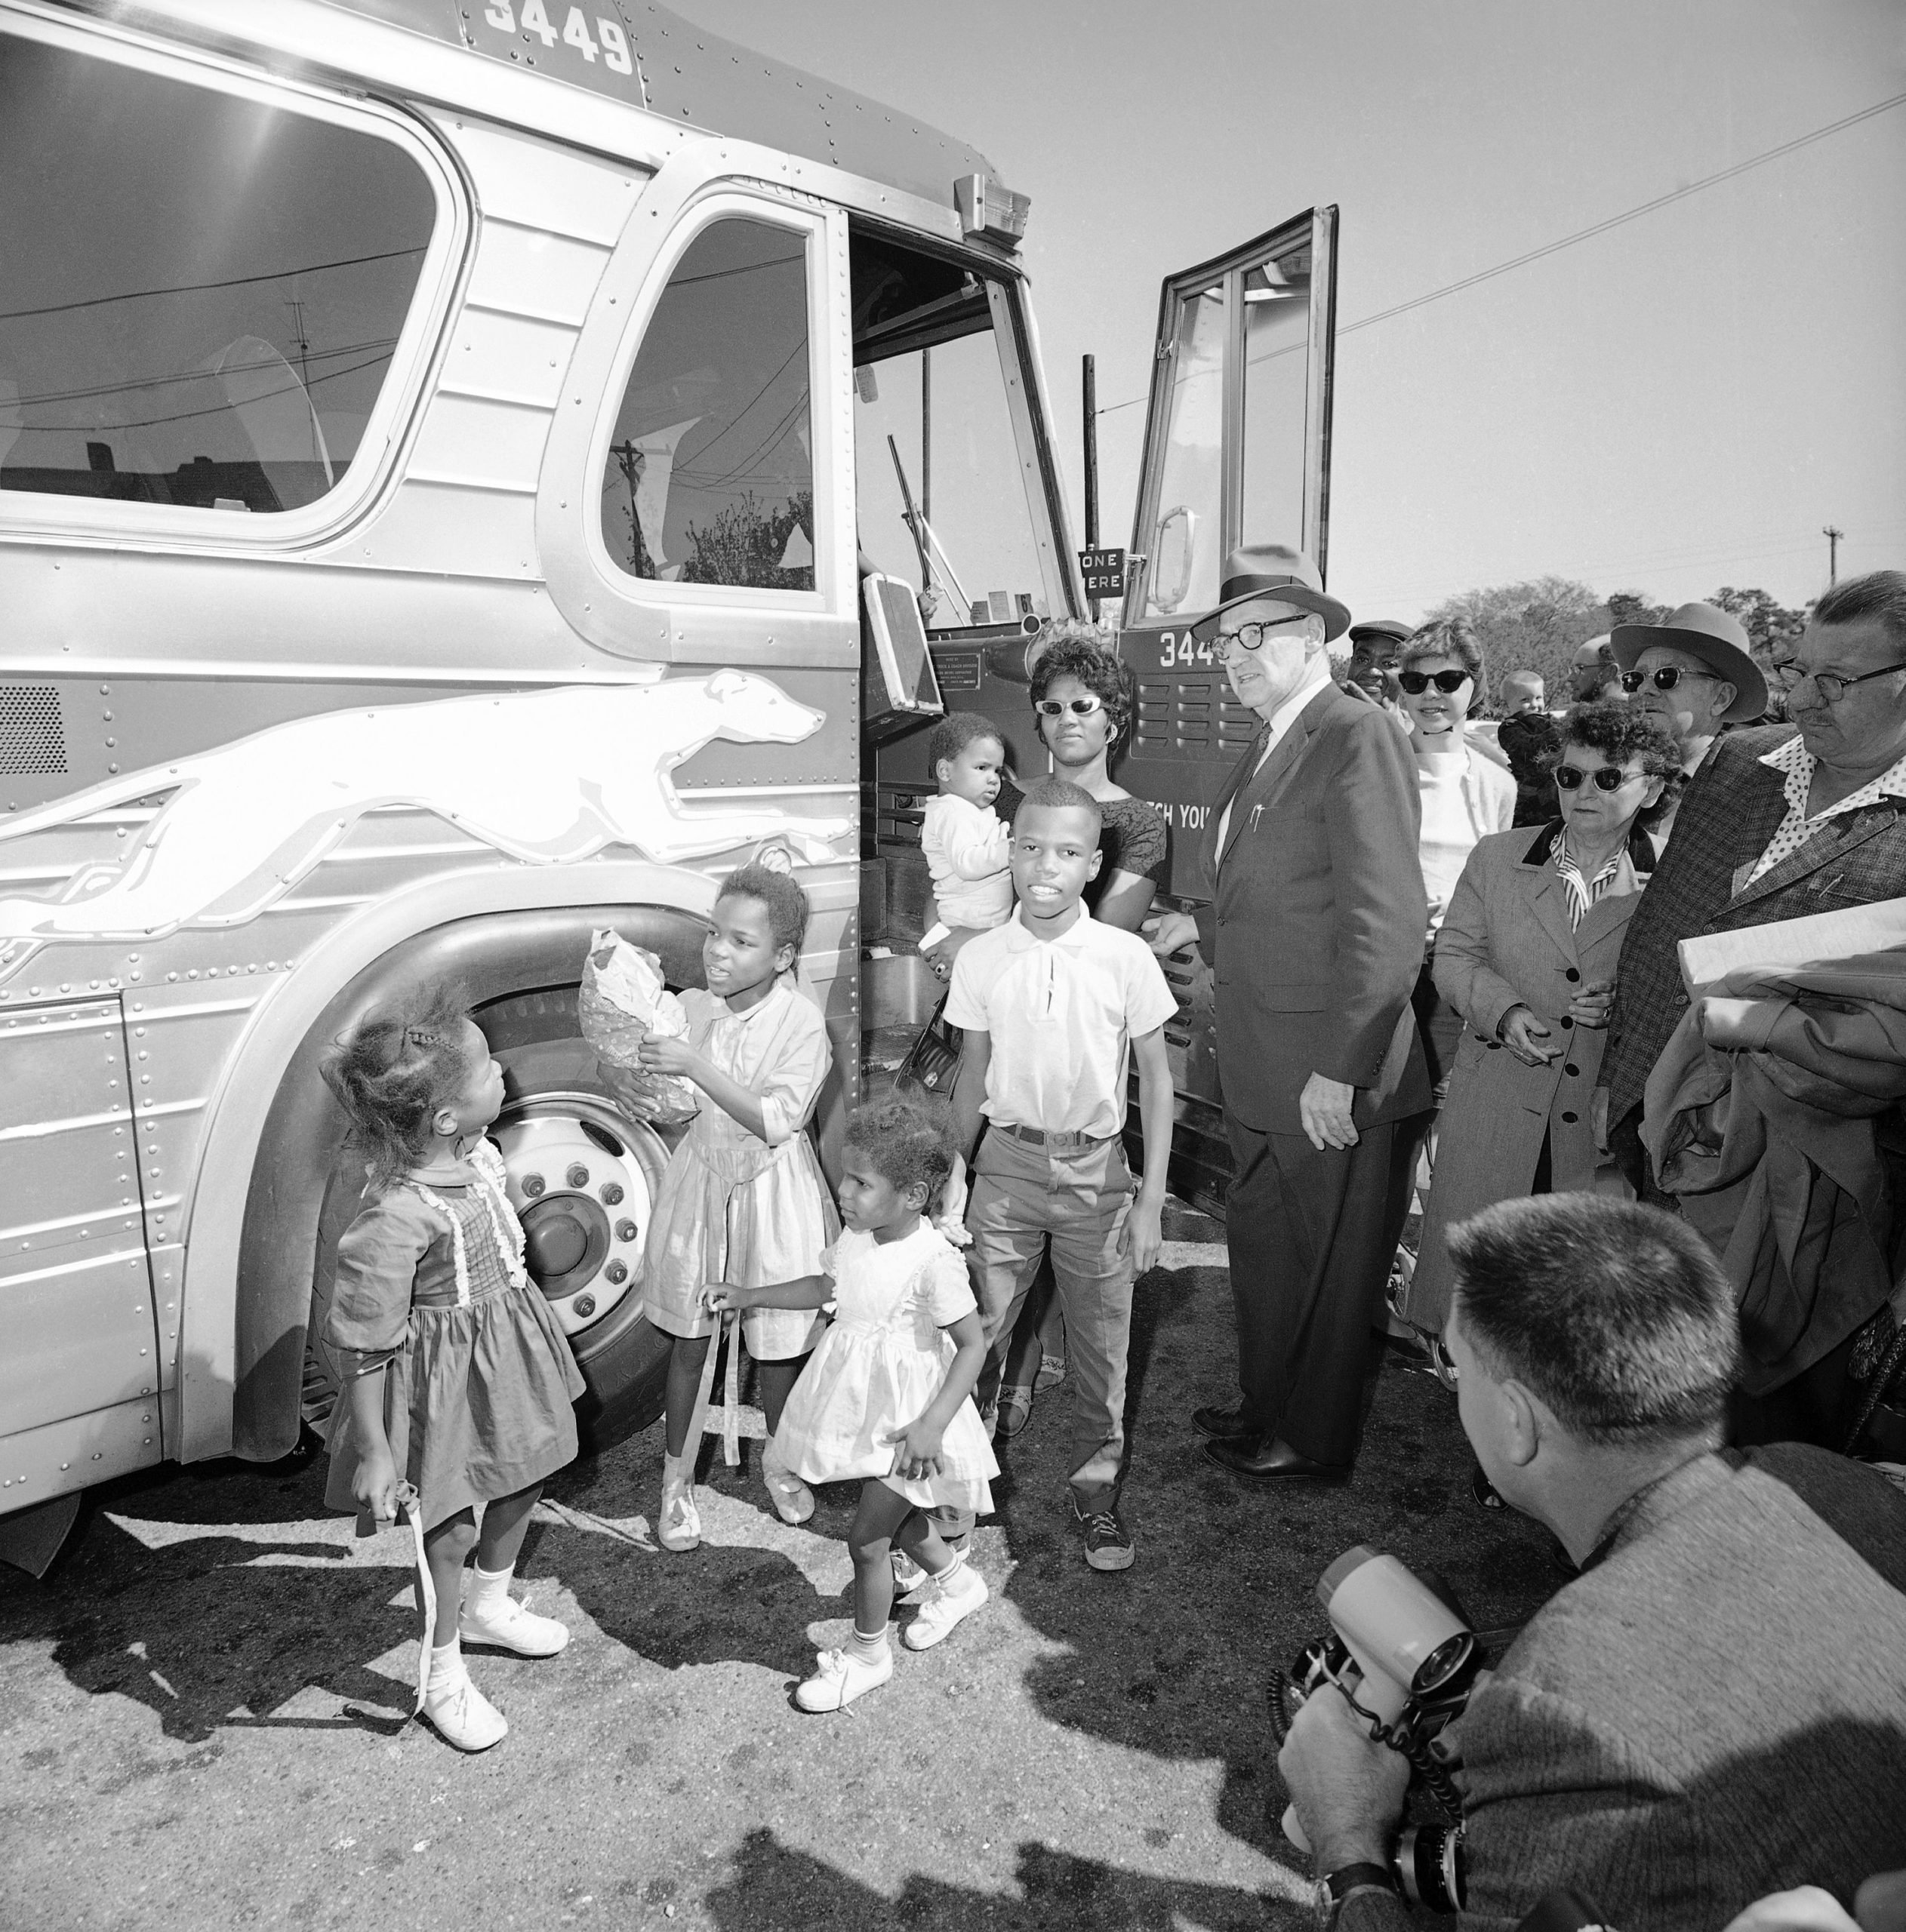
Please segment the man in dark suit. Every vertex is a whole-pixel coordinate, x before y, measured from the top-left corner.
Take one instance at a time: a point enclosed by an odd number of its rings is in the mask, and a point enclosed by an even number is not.
[[[1655,1209],[1578,1192],[1499,1203],[1452,1232],[1458,1287],[1446,1339],[1458,1368],[1461,1423],[1486,1474],[1511,1505],[1551,1529],[1581,1572],[1526,1624],[1446,1735],[1459,1757],[1469,1881],[1464,1927],[1510,1927],[1550,1890],[1566,1887],[1593,1903],[1604,1924],[1666,1932],[1711,1932],[1763,1894],[1809,1884],[1849,1900],[1864,1879],[1906,1859],[1906,1502],[1877,1471],[1791,1443],[1744,1456],[1718,1454],[1737,1347],[1732,1291],[1694,1230]],[[1372,1738],[1335,1689],[1319,1689],[1298,1712],[1279,1761],[1319,1874],[1341,1903],[1338,1932],[1397,1932],[1410,1921],[1387,1870],[1409,1774],[1405,1760]]]
[[[1820,598],[1793,658],[1776,668],[1794,724],[1741,730],[1722,738],[1683,798],[1673,838],[1630,923],[1621,953],[1602,1077],[1606,1143],[1643,1194],[1656,1197],[1638,1137],[1643,1098],[1649,1074],[1689,1004],[1676,952],[1680,941],[1906,895],[1906,574],[1886,571],[1841,583]],[[1852,1338],[1819,1358],[1769,1418],[1744,1423],[1752,1439],[1794,1435],[1821,1440],[1833,1435]]]
[[[1218,1066],[1235,1169],[1227,1201],[1227,1235],[1238,1327],[1239,1401],[1196,1412],[1209,1458],[1237,1475],[1265,1482],[1347,1478],[1360,1437],[1363,1386],[1391,1257],[1384,1248],[1393,1190],[1408,1183],[1392,1157],[1394,1124],[1429,1106],[1430,1085],[1409,1002],[1422,958],[1427,912],[1418,854],[1419,794],[1408,741],[1382,710],[1346,695],[1332,683],[1326,641],[1344,631],[1349,612],[1322,592],[1315,568],[1301,552],[1261,545],[1227,558],[1219,607],[1196,628],[1218,648],[1234,694],[1264,724],[1215,806],[1202,857],[1210,904],[1158,921],[1152,944],[1163,953],[1195,940],[1215,972]]]

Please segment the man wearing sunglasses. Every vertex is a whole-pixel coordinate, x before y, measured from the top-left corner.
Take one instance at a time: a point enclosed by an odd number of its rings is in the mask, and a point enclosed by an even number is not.
[[[1602,1068],[1607,1145],[1641,1189],[1655,1187],[1638,1134],[1649,1077],[1689,1004],[1676,952],[1680,941],[1906,896],[1906,572],[1883,571],[1841,583],[1819,598],[1784,678],[1794,724],[1739,730],[1723,737],[1686,791],[1673,841],[1630,921],[1619,961],[1609,1036]],[[1892,1272],[1855,1267],[1836,1244],[1866,1225],[1863,1211],[1823,1177],[1809,1210],[1844,1199],[1847,1211],[1808,1254],[1784,1250],[1743,1314],[1745,1365],[1736,1425],[1741,1441],[1806,1440],[1839,1447],[1847,1421],[1842,1411],[1856,1333],[1885,1300]],[[1898,1232],[1892,1201],[1906,1201],[1906,1169],[1887,1156],[1871,1192],[1888,1224],[1861,1234],[1889,1264]],[[1727,1240],[1719,1196],[1701,1212],[1710,1239]],[[1874,1112],[1849,1098],[1848,1128]],[[1795,1303],[1803,1280],[1818,1287],[1811,1303]],[[1893,1138],[1883,1121],[1880,1149]]]
[[[1218,651],[1234,696],[1259,716],[1263,727],[1214,801],[1202,857],[1209,904],[1156,921],[1151,943],[1162,954],[1195,942],[1215,973],[1219,1072],[1235,1171],[1227,1196],[1227,1236],[1239,1337],[1238,1400],[1196,1411],[1208,1458],[1242,1479],[1276,1484],[1347,1479],[1359,1441],[1363,1385],[1391,1258],[1383,1242],[1393,1198],[1396,1124],[1428,1106],[1430,1090],[1409,1001],[1421,962],[1427,907],[1419,865],[1418,785],[1409,743],[1387,715],[1333,685],[1326,645],[1350,621],[1303,552],[1270,544],[1236,550],[1226,560],[1220,606],[1196,628]]]
[[[1621,688],[1633,705],[1662,719],[1677,740],[1683,774],[1691,778],[1710,756],[1724,726],[1752,722],[1765,712],[1768,697],[1764,676],[1751,657],[1749,636],[1736,619],[1714,605],[1697,601],[1681,605],[1663,624],[1619,626],[1611,635],[1611,650],[1622,672]],[[1665,812],[1646,826],[1659,848],[1664,848],[1679,804],[1672,792]]]

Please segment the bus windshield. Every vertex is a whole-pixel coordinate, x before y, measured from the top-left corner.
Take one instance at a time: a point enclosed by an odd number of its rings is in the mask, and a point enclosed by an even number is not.
[[[936,632],[1050,614],[1002,365],[1015,352],[995,329],[1004,312],[999,293],[968,268],[857,232],[852,243],[858,537],[864,559],[884,574],[904,580],[920,594],[926,623]]]

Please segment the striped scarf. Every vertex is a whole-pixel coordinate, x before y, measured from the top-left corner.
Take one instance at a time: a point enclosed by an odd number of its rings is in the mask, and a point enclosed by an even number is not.
[[[1592,880],[1585,880],[1571,851],[1565,832],[1557,841],[1552,854],[1555,870],[1564,887],[1569,904],[1569,919],[1572,931],[1578,929],[1592,906],[1603,897],[1616,878],[1623,852],[1619,847]]]

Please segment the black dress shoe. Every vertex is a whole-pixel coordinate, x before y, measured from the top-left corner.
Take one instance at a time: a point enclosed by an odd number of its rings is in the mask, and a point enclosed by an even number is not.
[[[1192,1420],[1195,1428],[1207,1437],[1229,1440],[1255,1438],[1259,1432],[1245,1420],[1241,1404],[1224,1408],[1214,1404],[1199,1407],[1193,1411]]]
[[[1353,1472],[1350,1466],[1326,1464],[1306,1458],[1278,1438],[1259,1437],[1210,1440],[1202,1446],[1205,1458],[1230,1473],[1252,1481],[1270,1483],[1296,1482],[1341,1484],[1348,1481]]]

